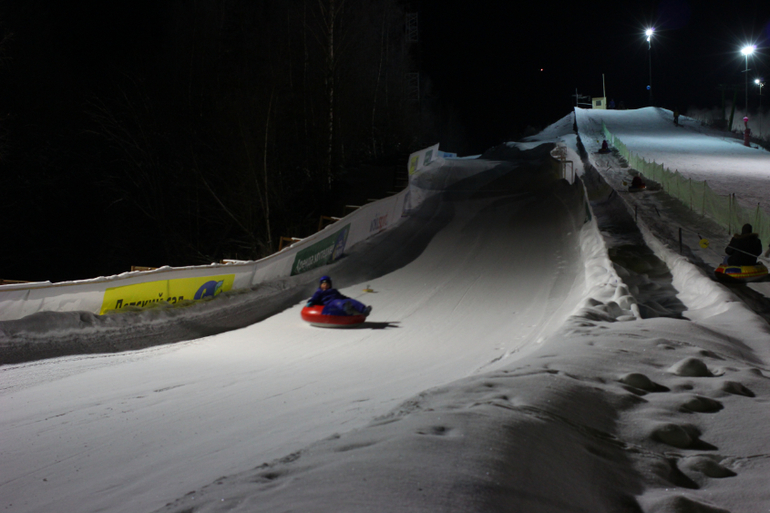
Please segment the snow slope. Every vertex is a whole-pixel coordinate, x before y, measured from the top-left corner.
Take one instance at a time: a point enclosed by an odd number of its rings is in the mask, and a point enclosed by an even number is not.
[[[576,138],[571,114],[534,140],[488,151],[502,161],[489,171],[435,196],[399,228],[355,249],[349,257],[318,272],[331,274],[343,292],[374,306],[369,324],[358,330],[313,329],[299,321],[300,302],[284,293],[308,288],[307,277],[273,284],[286,310],[246,328],[214,336],[124,353],[66,357],[0,367],[0,504],[4,511],[250,511],[569,511],[720,512],[763,511],[770,502],[769,475],[770,330],[767,323],[695,265],[669,248],[666,233],[657,240],[656,225],[643,215],[641,236],[670,271],[670,293],[685,309],[681,314],[642,319],[635,295],[650,303],[643,284],[647,268],[610,262],[607,252],[628,244],[632,209],[617,208],[611,176],[593,176],[590,126]],[[588,222],[581,187],[547,180],[538,142],[557,142],[586,181],[593,211]],[[644,110],[621,113],[630,125],[648,127]],[[661,200],[659,212],[674,216],[659,224],[686,219]],[[579,156],[581,140],[588,150],[585,170]],[[131,325],[109,336],[131,336]],[[474,165],[472,161],[456,161],[453,166]]]
[[[629,150],[648,160],[662,164],[672,171],[678,170],[683,176],[708,183],[711,189],[720,195],[736,194],[743,203],[750,206],[761,205],[765,212],[770,213],[770,198],[767,194],[767,177],[770,170],[770,153],[758,146],[747,147],[733,134],[709,128],[692,118],[680,116],[680,127],[673,125],[673,112],[660,108],[646,108],[633,111],[628,111],[575,109],[579,116],[580,130],[587,135],[595,133],[603,120],[611,132],[628,146]]]
[[[722,132],[703,127],[695,120],[680,115],[680,127],[675,127],[671,121],[672,113],[664,109],[647,108],[636,111],[609,111],[576,109],[577,120],[582,139],[589,153],[591,162],[631,208],[638,210],[655,239],[667,241],[670,246],[678,250],[679,229],[681,229],[685,253],[690,261],[709,274],[722,262],[725,248],[733,235],[716,224],[692,212],[679,202],[658,191],[648,191],[643,194],[627,193],[627,186],[634,172],[625,162],[614,154],[604,155],[596,153],[604,137],[601,128],[601,120],[635,153],[699,180],[706,179],[713,190],[725,195],[733,193],[746,205],[759,205],[770,213],[770,153],[760,148],[743,146],[742,142]],[[757,311],[769,312],[765,298],[770,297],[770,282],[748,284],[734,290]],[[708,247],[700,247],[701,238],[709,242]],[[770,259],[763,256],[759,259],[770,266]],[[770,241],[762,241],[766,249]]]
[[[361,284],[341,290],[373,305],[375,314],[366,330],[314,330],[299,320],[301,303],[262,322],[226,334],[137,353],[84,358],[77,357],[3,368],[3,440],[14,442],[2,459],[2,475],[10,478],[2,494],[28,510],[76,509],[84,496],[91,496],[92,508],[133,511],[182,494],[218,476],[248,467],[254,457],[266,462],[333,433],[362,426],[372,418],[385,414],[411,395],[498,364],[548,334],[572,312],[584,293],[584,272],[578,249],[583,215],[580,188],[563,186],[539,191],[521,191],[514,172],[496,179],[478,189],[476,180],[463,182],[446,194],[451,197],[422,215],[444,222],[441,231],[418,234],[410,243],[425,247],[415,259],[394,272],[366,281],[375,293],[363,294]],[[387,238],[368,250],[389,254],[399,251]],[[28,493],[37,483],[42,470],[51,494]],[[520,240],[543,238],[537,246],[521,246]],[[162,481],[162,490],[150,485]],[[418,217],[412,223],[426,223]]]

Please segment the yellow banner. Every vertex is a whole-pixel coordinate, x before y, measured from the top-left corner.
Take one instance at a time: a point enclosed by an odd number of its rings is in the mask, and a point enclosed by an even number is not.
[[[418,166],[420,154],[419,153],[415,153],[410,156],[409,164],[408,167],[409,175],[413,175],[416,171]]]
[[[111,288],[106,289],[100,314],[121,309],[129,306],[140,307],[146,307],[159,302],[176,303],[185,300],[199,300],[215,296],[225,291],[231,290],[234,282],[234,274],[194,278],[185,278],[157,281]]]

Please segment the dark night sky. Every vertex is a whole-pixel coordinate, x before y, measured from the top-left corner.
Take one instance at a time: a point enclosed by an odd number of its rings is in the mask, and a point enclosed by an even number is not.
[[[770,74],[770,2],[726,2],[677,0],[618,2],[604,1],[566,4],[551,1],[515,2],[423,0],[422,7],[423,70],[432,78],[436,93],[460,109],[476,151],[517,135],[528,125],[541,128],[566,115],[574,104],[573,93],[602,96],[602,73],[605,78],[607,96],[632,108],[648,105],[649,53],[643,30],[651,24],[657,29],[652,46],[652,80],[656,105],[684,111],[693,106],[704,108],[715,107],[721,103],[721,95],[716,88],[719,83],[744,83],[745,58],[738,52],[748,41],[757,44],[759,50],[749,61],[750,79]],[[758,88],[750,83],[750,99],[756,107]],[[745,96],[740,93],[739,105]]]
[[[651,24],[657,28],[652,50],[652,76],[656,105],[685,111],[690,107],[717,107],[721,97],[716,85],[723,83],[743,83],[745,62],[738,49],[749,41],[758,44],[759,52],[750,59],[750,67],[761,75],[770,73],[770,1],[744,1],[718,2],[711,0],[604,1],[566,4],[554,1],[418,0],[420,15],[422,89],[454,108],[463,122],[474,152],[519,135],[527,125],[541,128],[570,112],[576,87],[581,94],[601,96],[603,73],[608,97],[632,107],[647,106],[648,52],[643,30]],[[105,70],[141,61],[165,35],[164,22],[172,2],[112,0],[84,0],[69,2],[46,0],[6,0],[0,4],[0,18],[12,18],[14,26],[8,27],[20,42],[31,33],[40,38],[40,23],[51,25],[46,36],[55,41],[56,52],[43,59],[33,53],[14,56],[18,59],[40,62],[17,62],[13,65],[38,67],[41,77],[63,72],[73,77],[72,88],[96,85]],[[13,17],[19,5],[25,5],[26,18]],[[46,17],[29,17],[30,3]]]

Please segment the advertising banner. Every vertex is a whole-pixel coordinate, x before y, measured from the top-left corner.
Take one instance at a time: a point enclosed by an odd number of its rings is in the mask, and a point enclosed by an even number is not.
[[[350,224],[346,224],[342,229],[302,250],[297,252],[295,258],[291,271],[291,276],[296,275],[333,262],[342,256],[344,252],[350,228]]]
[[[492,164],[488,162],[463,160],[462,172],[457,173],[454,166],[443,160],[437,145],[413,153],[408,162],[410,186],[396,195],[366,204],[336,223],[279,252],[257,261],[235,262],[174,268],[165,266],[151,271],[139,271],[92,279],[58,283],[42,282],[7,285],[0,285],[0,321],[19,319],[41,311],[56,311],[61,312],[84,311],[100,314],[130,307],[147,307],[160,302],[174,303],[211,297],[230,290],[244,289],[269,280],[299,274],[336,261],[350,248],[361,242],[395,227],[427,197],[440,191],[458,179],[484,171]]]
[[[411,154],[409,158],[408,167],[408,172],[410,176],[415,174],[434,160],[439,157],[439,144],[435,145]]]
[[[163,301],[173,303],[185,300],[199,300],[215,296],[225,291],[232,290],[235,274],[192,278],[184,278],[164,280],[128,285],[106,289],[100,313],[103,314],[108,311],[119,310],[129,306],[144,307]]]
[[[375,234],[385,230],[388,228],[388,213],[376,212],[372,218],[369,224],[369,235]]]

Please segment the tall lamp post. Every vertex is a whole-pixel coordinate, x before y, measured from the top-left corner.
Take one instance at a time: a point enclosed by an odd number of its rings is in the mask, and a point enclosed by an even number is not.
[[[760,140],[762,137],[762,88],[764,87],[765,83],[764,79],[757,78],[759,79],[755,79],[755,83],[759,86],[760,90],[759,95],[760,98],[759,103],[759,112],[760,132]]]
[[[745,116],[748,116],[748,60],[749,56],[753,53],[756,47],[755,45],[749,45],[740,50],[745,57],[746,66],[745,67],[746,92],[745,109]]]
[[[654,32],[654,28],[649,28],[644,32],[647,37],[648,47],[649,73],[649,81],[647,87],[649,91],[649,103],[651,107],[653,104],[653,97],[651,75],[651,39]]]

